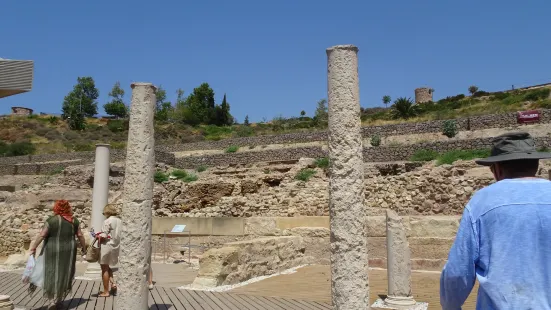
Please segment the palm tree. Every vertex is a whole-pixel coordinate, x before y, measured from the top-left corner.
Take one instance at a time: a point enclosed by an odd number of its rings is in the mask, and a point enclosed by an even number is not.
[[[417,115],[418,111],[418,106],[410,99],[412,98],[399,97],[394,103],[391,107],[393,111],[393,114],[394,118],[402,118],[407,119],[416,115]]]
[[[470,92],[472,96],[473,95],[480,89],[477,86],[473,85],[468,88],[469,94]]]
[[[382,100],[386,107],[391,101],[391,97],[387,95],[383,96]]]

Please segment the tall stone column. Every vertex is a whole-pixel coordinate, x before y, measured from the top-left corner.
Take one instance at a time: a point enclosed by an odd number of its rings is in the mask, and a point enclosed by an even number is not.
[[[350,45],[339,45],[327,49],[328,63],[328,105],[330,177],[329,188],[329,200],[331,241],[331,284],[333,308],[339,310],[356,310],[369,309],[368,260],[367,252],[366,219],[366,211],[364,205],[364,185],[359,90],[357,47]]]
[[[104,219],[103,212],[104,207],[108,203],[109,189],[110,154],[110,144],[96,144],[94,178],[92,198],[91,227],[96,232],[101,231]],[[98,263],[89,263],[85,272],[83,278],[93,279],[97,279],[101,278],[101,269]]]
[[[388,295],[384,300],[378,299],[372,306],[373,309],[398,309],[425,310],[429,307],[427,303],[417,303],[412,296],[411,287],[411,270],[410,251],[405,229],[402,223],[402,219],[393,211],[387,208],[386,215],[386,230],[387,252],[387,267],[388,289]]]
[[[151,83],[133,83],[130,111],[129,131],[126,158],[125,178],[123,188],[123,205],[121,216],[123,223],[121,242],[119,289],[119,294],[115,301],[115,307],[119,310],[143,310],[148,309],[148,289],[147,278],[151,261],[151,241],[152,207],[155,165],[154,148],[154,111],[156,100],[155,94],[156,89]]]
[[[416,303],[411,294],[411,266],[409,245],[401,218],[393,211],[388,208],[386,212],[387,265],[388,295],[384,303],[390,306],[412,306]]]

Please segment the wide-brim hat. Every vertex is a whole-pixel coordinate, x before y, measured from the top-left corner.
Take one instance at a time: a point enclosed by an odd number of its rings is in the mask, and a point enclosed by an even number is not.
[[[531,136],[526,132],[511,132],[495,137],[492,141],[493,145],[491,152],[491,156],[484,159],[474,161],[478,164],[486,166],[490,166],[494,163],[506,161],[528,159],[547,159],[551,158],[551,153],[537,151],[535,143]]]

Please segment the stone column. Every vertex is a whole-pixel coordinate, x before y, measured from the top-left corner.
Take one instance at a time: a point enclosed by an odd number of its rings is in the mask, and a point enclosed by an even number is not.
[[[388,306],[396,306],[400,307],[407,306],[414,306],[416,303],[411,294],[411,266],[409,245],[401,218],[393,211],[387,208],[386,216],[387,262],[388,295],[384,302]]]
[[[110,144],[96,144],[95,162],[92,204],[91,221],[91,227],[96,232],[101,231],[104,219],[103,212],[104,207],[108,203],[109,189],[110,154]],[[89,263],[85,272],[83,278],[92,279],[97,279],[101,278],[101,269],[98,263]]]
[[[328,65],[328,105],[330,177],[329,188],[329,200],[331,241],[331,284],[333,309],[342,310],[356,310],[369,309],[368,262],[367,250],[366,221],[366,211],[364,205],[364,194],[363,161],[360,112],[357,47],[350,45],[339,45],[327,49]]]
[[[154,145],[154,111],[156,100],[155,94],[156,89],[151,83],[132,83],[132,96],[130,110],[129,131],[126,158],[125,178],[123,188],[123,205],[121,216],[123,223],[121,242],[120,271],[119,282],[119,294],[115,301],[115,309],[122,310],[143,310],[148,309],[148,289],[147,278],[151,261],[151,239],[153,184],[155,168]]]
[[[12,301],[10,300],[10,296],[6,295],[0,295],[0,310],[12,310],[14,309],[14,305]]]

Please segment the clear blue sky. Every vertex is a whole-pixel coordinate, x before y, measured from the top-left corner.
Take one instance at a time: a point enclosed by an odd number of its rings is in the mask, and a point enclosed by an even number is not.
[[[287,116],[298,115],[302,109],[312,116],[317,101],[327,95],[326,48],[338,44],[353,44],[359,47],[359,61],[361,105],[365,107],[381,106],[382,95],[414,97],[414,87],[433,86],[436,98],[467,92],[468,86],[474,84],[487,91],[551,82],[551,43],[549,39],[551,0],[488,0],[480,1],[404,0],[374,1],[360,0],[260,1],[256,0],[146,1],[141,0],[91,1],[73,1],[1,0],[0,17],[0,57],[12,59],[30,59],[35,61],[35,77],[33,91],[0,100],[0,114],[9,113],[11,106],[31,107],[37,112],[59,113],[64,96],[71,90],[78,76],[93,76],[100,91],[99,106],[100,114],[104,114],[102,107],[113,84],[119,80],[127,93],[125,99],[130,100],[130,83],[134,81],[150,82],[164,86],[173,102],[179,87],[188,93],[203,82],[208,82],[215,91],[218,104],[226,92],[232,113],[241,123],[247,113],[253,122],[280,115]]]

